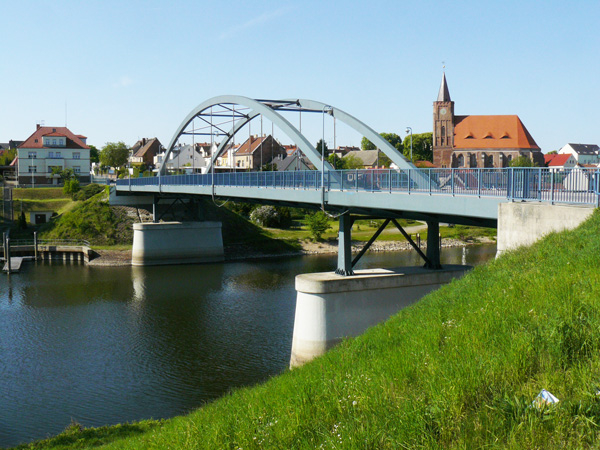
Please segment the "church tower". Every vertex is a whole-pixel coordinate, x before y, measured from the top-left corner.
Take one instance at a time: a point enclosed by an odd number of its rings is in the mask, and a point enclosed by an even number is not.
[[[452,156],[454,141],[454,103],[451,99],[447,85],[446,78],[444,72],[437,100],[433,104],[433,162],[437,167],[448,168],[452,167]]]

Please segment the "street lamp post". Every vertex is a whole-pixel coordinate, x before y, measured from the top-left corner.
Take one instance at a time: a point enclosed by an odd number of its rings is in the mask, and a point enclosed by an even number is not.
[[[410,158],[412,163],[413,161],[413,134],[412,129],[411,127],[407,127],[406,131],[407,135],[410,131],[410,138],[411,136],[410,145]]]

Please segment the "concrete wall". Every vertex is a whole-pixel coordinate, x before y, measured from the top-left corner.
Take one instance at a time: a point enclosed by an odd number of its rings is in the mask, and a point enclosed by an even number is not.
[[[518,202],[499,203],[497,238],[497,257],[505,251],[522,246],[529,246],[544,236],[552,232],[575,228],[592,214],[594,207],[586,205],[552,205],[544,203]]]
[[[290,366],[296,367],[320,355],[346,337],[352,337],[363,333],[367,328],[385,320],[401,309],[415,302],[423,296],[455,278],[460,277],[472,267],[466,266],[448,265],[442,270],[430,270],[419,267],[405,267],[398,269],[376,269],[356,271],[354,276],[340,276],[332,272],[297,275],[296,280],[297,299]]]
[[[224,260],[224,253],[220,222],[164,222],[162,223],[137,223],[133,225],[134,232],[132,254],[132,266],[218,262]]]

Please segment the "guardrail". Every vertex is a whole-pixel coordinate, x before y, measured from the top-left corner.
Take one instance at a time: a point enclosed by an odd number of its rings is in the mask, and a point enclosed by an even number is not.
[[[90,247],[90,243],[86,240],[59,239],[48,240],[44,239],[37,239],[37,246],[85,246]],[[32,239],[28,240],[22,239],[11,239],[10,242],[11,247],[22,246],[34,246],[36,242]]]
[[[326,171],[324,175],[324,184],[327,191],[381,192],[394,193],[418,193],[432,195],[468,195],[482,197],[496,197],[516,200],[547,201],[553,203],[567,203],[600,205],[600,169],[575,168],[557,171],[549,168],[519,168],[483,169],[368,169]],[[321,171],[308,171],[268,172],[234,172],[210,174],[193,174],[123,179],[117,180],[117,186],[193,186],[250,187],[274,189],[292,189],[321,190]]]

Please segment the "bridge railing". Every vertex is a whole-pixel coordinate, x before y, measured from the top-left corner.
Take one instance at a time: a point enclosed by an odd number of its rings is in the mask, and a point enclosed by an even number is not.
[[[549,168],[509,168],[435,169],[367,169],[326,171],[324,177],[325,189],[331,191],[378,192],[438,195],[470,195],[482,197],[502,197],[512,200],[527,200],[600,205],[600,168],[576,168],[557,171]],[[196,186],[247,187],[273,189],[292,189],[315,190],[321,189],[321,171],[310,171],[256,172],[233,172],[209,174],[193,174],[123,179],[117,181],[117,186]]]

